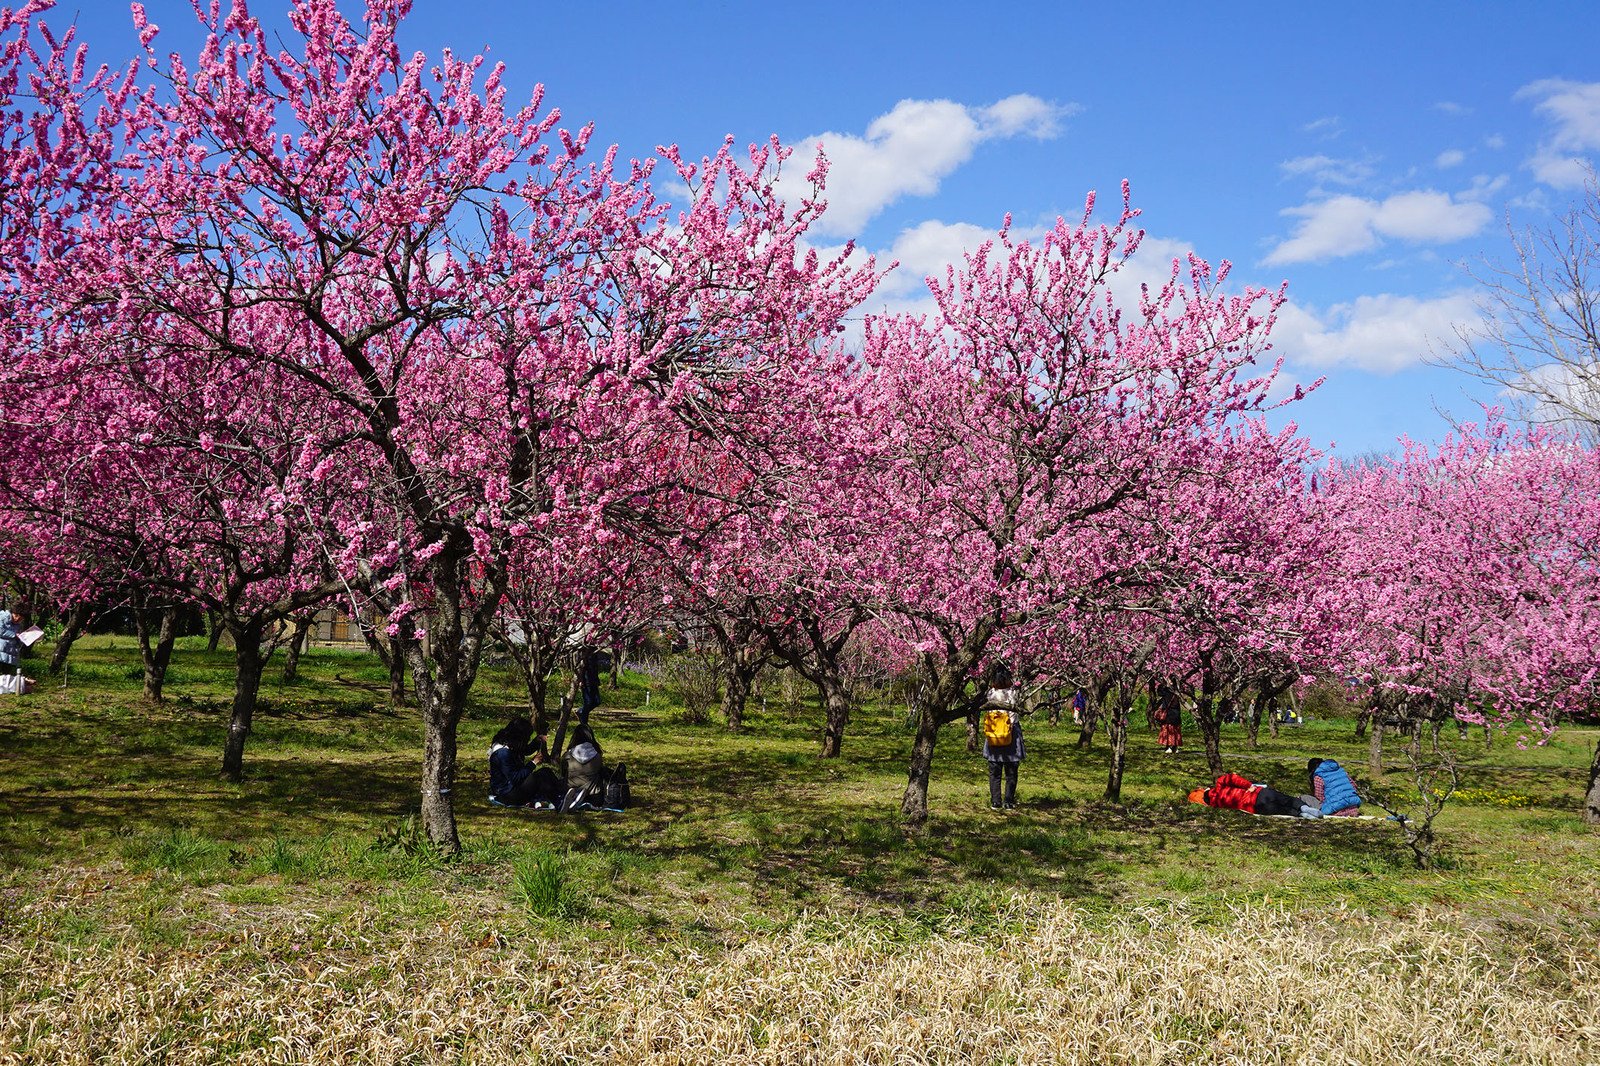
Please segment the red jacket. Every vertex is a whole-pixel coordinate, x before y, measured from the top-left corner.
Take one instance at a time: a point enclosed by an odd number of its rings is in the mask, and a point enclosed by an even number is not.
[[[1236,774],[1226,773],[1217,778],[1212,786],[1204,791],[1204,802],[1210,806],[1254,813],[1258,794],[1261,787]]]

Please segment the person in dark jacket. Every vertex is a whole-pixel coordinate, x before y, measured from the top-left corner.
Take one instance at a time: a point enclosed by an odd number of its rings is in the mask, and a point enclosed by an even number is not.
[[[985,694],[982,717],[993,711],[1003,711],[1008,715],[1010,730],[1010,743],[1002,745],[992,744],[986,735],[984,743],[984,754],[989,766],[990,808],[997,810],[1015,808],[1019,766],[1024,757],[1024,744],[1021,723],[1021,700],[1008,668],[998,663],[991,672],[990,686]],[[1002,795],[1002,777],[1004,782],[1004,791]]]
[[[566,793],[561,805],[563,810],[580,809],[587,806],[600,806],[603,801],[605,778],[603,753],[591,729],[586,725],[580,725],[573,735],[572,743],[566,754]]]
[[[1169,687],[1163,687],[1153,716],[1155,724],[1159,727],[1158,740],[1165,754],[1174,754],[1181,748],[1182,738],[1181,732],[1182,714],[1177,692]]]
[[[533,725],[527,718],[514,718],[494,735],[489,752],[490,800],[505,806],[555,806],[563,791],[560,779],[549,766],[530,766],[527,761],[533,738]]]
[[[1308,761],[1308,769],[1313,795],[1323,816],[1354,816],[1358,814],[1362,801],[1348,773],[1336,761],[1313,758]]]
[[[1260,815],[1283,815],[1307,818],[1319,818],[1323,815],[1310,796],[1300,796],[1283,793],[1264,784],[1252,782],[1238,774],[1226,773],[1216,778],[1212,787],[1195,789],[1187,795],[1190,801],[1224,809],[1232,809]]]

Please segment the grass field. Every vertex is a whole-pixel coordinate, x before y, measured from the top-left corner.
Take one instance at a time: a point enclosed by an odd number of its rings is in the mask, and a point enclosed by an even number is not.
[[[1543,749],[1454,738],[1468,789],[1436,822],[1444,843],[1436,869],[1417,871],[1394,823],[1268,820],[1186,804],[1183,793],[1207,777],[1198,750],[1167,757],[1136,730],[1121,805],[1104,804],[1105,744],[1079,752],[1074,729],[1030,722],[1018,812],[989,812],[984,767],[952,729],[940,739],[926,833],[905,834],[895,815],[911,738],[902,706],[868,706],[854,717],[841,761],[815,760],[817,716],[750,710],[744,735],[684,724],[671,692],[631,672],[595,718],[608,761],[628,763],[636,807],[625,814],[570,817],[499,810],[484,803],[486,742],[519,698],[509,672],[488,668],[462,730],[461,857],[442,862],[414,826],[421,732],[412,714],[387,708],[385,671],[364,654],[313,651],[291,685],[271,666],[240,786],[217,779],[231,678],[230,656],[182,641],[160,706],[141,701],[133,639],[97,637],[75,648],[66,679],[0,703],[0,1062],[1293,1062],[1600,1062],[1600,835],[1579,823],[1578,801],[1597,730],[1565,730]],[[1366,788],[1404,790],[1397,748],[1385,779],[1368,782],[1350,721],[1312,720],[1251,752],[1239,728],[1224,730],[1228,767],[1298,792],[1308,755],[1339,758]]]

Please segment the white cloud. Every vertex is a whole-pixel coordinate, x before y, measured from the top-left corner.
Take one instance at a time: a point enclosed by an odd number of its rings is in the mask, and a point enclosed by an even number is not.
[[[1580,187],[1594,161],[1586,154],[1600,149],[1600,82],[1583,83],[1560,79],[1546,79],[1525,86],[1516,92],[1516,99],[1534,99],[1534,110],[1554,123],[1554,129],[1538,146],[1527,164],[1541,182],[1560,188]]]
[[[1319,182],[1340,185],[1355,185],[1369,180],[1374,174],[1374,167],[1366,161],[1335,158],[1320,154],[1293,158],[1279,164],[1280,169],[1287,177],[1310,176]]]
[[[828,132],[796,140],[800,157],[808,157],[819,144],[831,162],[825,195],[829,209],[813,230],[821,235],[855,235],[880,211],[905,195],[926,196],[936,192],[942,179],[970,159],[978,145],[989,140],[1024,136],[1045,139],[1058,135],[1061,120],[1077,111],[1076,106],[1055,104],[1021,93],[985,107],[971,107],[948,100],[904,100],[869,124],[863,135]],[[779,191],[793,200],[803,193],[804,167],[786,169]]]
[[[1482,320],[1476,296],[1468,291],[1431,299],[1392,294],[1365,296],[1321,310],[1290,302],[1281,308],[1273,335],[1275,352],[1298,364],[1320,368],[1349,366],[1377,373],[1393,373],[1422,362],[1439,343],[1457,336],[1458,328],[1471,328]]]
[[[1438,168],[1445,169],[1456,167],[1465,161],[1466,155],[1464,151],[1457,149],[1451,149],[1440,153],[1436,158],[1435,163]]]
[[[1479,232],[1493,215],[1483,203],[1454,200],[1449,194],[1432,190],[1418,190],[1394,195],[1381,201],[1342,195],[1284,210],[1284,215],[1301,219],[1293,235],[1271,251],[1263,262],[1269,265],[1316,261],[1352,255],[1375,248],[1385,236],[1415,243],[1449,243]]]
[[[1506,140],[1501,134],[1493,134],[1484,138],[1484,146],[1492,150],[1498,150],[1503,149],[1506,145]]]
[[[1336,138],[1343,133],[1343,121],[1337,116],[1326,116],[1304,124],[1301,128],[1303,132],[1320,134],[1326,139]]]
[[[1509,184],[1509,176],[1504,174],[1493,176],[1481,174],[1474,176],[1470,187],[1457,194],[1458,200],[1484,202],[1504,190]]]
[[[1450,101],[1442,101],[1433,105],[1434,110],[1453,116],[1466,116],[1472,113],[1471,109],[1458,103]]]

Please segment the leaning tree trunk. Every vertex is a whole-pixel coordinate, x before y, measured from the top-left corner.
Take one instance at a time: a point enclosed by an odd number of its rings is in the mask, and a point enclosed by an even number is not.
[[[221,773],[223,777],[235,783],[243,779],[242,762],[246,741],[251,731],[264,664],[261,649],[263,623],[259,619],[229,622],[229,633],[234,642],[236,672],[233,702]]]
[[[163,701],[163,687],[175,640],[180,608],[174,604],[160,610],[158,627],[152,635],[150,611],[138,608],[134,611],[144,673],[143,696],[154,703]]]
[[[295,619],[286,655],[283,676],[284,681],[292,683],[297,680],[299,661],[308,637],[310,629],[314,622],[314,614],[305,614]]]
[[[207,653],[215,653],[218,649],[223,629],[220,613],[209,609],[206,613],[207,625]]]
[[[1116,698],[1107,723],[1111,749],[1105,799],[1112,802],[1120,802],[1120,791],[1125,768],[1129,713],[1131,708],[1131,689],[1128,684],[1118,685]]]
[[[87,626],[92,610],[89,604],[76,604],[69,611],[62,632],[56,641],[48,668],[48,673],[53,676],[61,673],[64,668],[73,644]]]
[[[1597,743],[1595,753],[1591,763],[1583,812],[1585,822],[1592,825],[1600,825],[1600,743]]]

